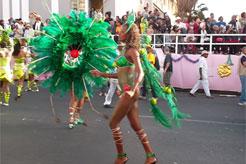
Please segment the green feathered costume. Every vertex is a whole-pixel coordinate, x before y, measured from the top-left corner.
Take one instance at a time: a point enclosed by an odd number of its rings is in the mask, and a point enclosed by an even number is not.
[[[171,86],[165,87],[161,86],[160,82],[161,80],[161,76],[160,74],[152,64],[148,61],[147,56],[147,52],[145,48],[141,49],[139,53],[140,53],[141,62],[144,72],[145,76],[144,77],[147,93],[148,96],[151,95],[151,90],[153,90],[157,98],[150,98],[151,111],[154,116],[156,120],[164,126],[169,128],[173,126],[172,125],[174,122],[179,128],[180,124],[180,120],[185,118],[190,117],[190,116],[179,111],[178,108],[176,99],[175,94],[175,90]],[[158,98],[163,99],[166,101],[168,106],[171,110],[171,117],[169,117],[164,113],[161,110],[157,105],[158,102],[157,99]]]
[[[171,86],[165,87],[162,86],[160,82],[161,80],[161,76],[160,74],[152,64],[148,61],[147,56],[146,46],[150,44],[151,44],[151,38],[148,34],[143,34],[141,37],[141,46],[143,48],[139,50],[141,60],[141,64],[144,71],[144,79],[147,91],[148,98],[151,94],[151,90],[153,90],[156,95],[156,98],[150,98],[151,111],[153,115],[158,122],[165,127],[171,128],[174,122],[179,128],[180,124],[180,120],[186,118],[190,117],[190,115],[186,114],[183,113],[178,110],[177,101],[175,95],[175,90]],[[160,99],[164,99],[167,103],[167,104],[171,111],[171,117],[168,117],[158,106],[158,101],[158,97]],[[128,25],[128,29],[130,29],[135,19],[135,15],[132,11],[130,15],[128,18],[127,23]]]
[[[39,36],[31,40],[31,45],[34,51],[37,55],[34,60],[29,66],[32,71],[37,75],[40,75],[46,73],[52,73],[51,77],[42,83],[44,87],[48,88],[51,93],[58,91],[63,95],[71,90],[72,86],[74,87],[74,93],[78,98],[82,98],[84,90],[91,96],[92,94],[92,88],[95,86],[101,86],[106,80],[102,78],[97,78],[91,75],[90,70],[96,69],[105,72],[113,71],[113,64],[114,59],[117,55],[116,52],[117,44],[111,39],[111,35],[107,30],[109,24],[100,21],[100,22],[87,17],[85,13],[81,12],[71,11],[70,16],[69,17],[61,16],[54,14],[52,16],[49,25],[43,28],[44,32]]]

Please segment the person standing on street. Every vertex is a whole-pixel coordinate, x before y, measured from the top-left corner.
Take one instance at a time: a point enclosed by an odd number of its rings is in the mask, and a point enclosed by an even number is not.
[[[163,52],[164,50],[164,54],[166,55],[164,62],[163,69],[164,70],[163,73],[163,82],[165,86],[169,86],[170,84],[170,80],[172,75],[173,69],[172,59],[170,51],[168,47],[164,47]]]
[[[239,64],[238,73],[240,77],[241,85],[241,94],[240,99],[238,105],[245,106],[246,106],[246,46],[244,47],[243,47],[242,51],[243,55],[240,57]]]
[[[199,60],[199,64],[198,62],[199,68],[199,73],[200,77],[199,79],[193,87],[191,91],[190,90],[190,95],[194,97],[195,92],[199,89],[200,85],[202,84],[204,90],[207,98],[213,98],[210,93],[209,87],[208,74],[208,67],[206,59],[207,58],[209,54],[208,55],[208,51],[204,51],[206,50],[202,51],[202,54]]]

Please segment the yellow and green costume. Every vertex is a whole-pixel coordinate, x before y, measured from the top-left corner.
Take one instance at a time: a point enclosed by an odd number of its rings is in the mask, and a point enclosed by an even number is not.
[[[14,77],[17,81],[18,80],[24,77],[25,73],[26,66],[25,63],[25,57],[16,57],[15,60],[14,68],[13,71]]]
[[[3,81],[11,83],[12,81],[12,75],[10,65],[11,57],[0,57],[0,82]],[[7,106],[9,105],[10,93],[9,91],[5,92],[0,92],[0,104],[2,104]],[[2,98],[4,95],[4,99],[5,103],[2,103]]]
[[[0,65],[0,82],[4,81],[11,82],[12,82],[12,76],[10,66],[11,57],[5,55],[7,54],[4,53],[9,53],[7,49],[7,48],[11,48],[12,46],[9,36],[9,34],[7,30],[2,30],[4,29],[0,30]],[[0,91],[0,105],[4,105],[7,106],[9,105],[10,93],[9,91],[3,92]],[[4,97],[5,103],[2,103],[2,98],[4,94]]]
[[[25,74],[26,67],[25,62],[25,57],[17,57],[16,56],[15,61],[13,72],[14,78],[15,80],[19,80],[23,78]],[[21,95],[23,86],[22,85],[18,85],[17,88],[17,96],[20,97]]]
[[[10,66],[10,62],[11,58],[9,57],[0,57],[0,81],[5,81],[12,82],[12,76]]]
[[[12,75],[11,71],[10,66],[11,57],[7,57],[9,56],[5,57],[0,57],[0,82],[3,81],[3,82],[7,82],[11,83],[12,81]],[[0,104],[2,104],[6,106],[8,106],[9,105],[10,93],[9,91],[5,92],[0,92]],[[2,98],[4,95],[4,101],[6,102],[2,103]],[[7,53],[5,52],[3,51],[3,53]]]

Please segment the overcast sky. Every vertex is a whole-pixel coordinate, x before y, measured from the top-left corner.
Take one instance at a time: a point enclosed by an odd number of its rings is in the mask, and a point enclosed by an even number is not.
[[[207,11],[209,12],[205,12],[205,16],[208,17],[211,12],[213,12],[215,16],[215,20],[216,18],[216,21],[219,16],[223,16],[224,18],[224,20],[227,24],[230,20],[232,15],[240,15],[243,11],[246,12],[246,0],[199,0],[198,3],[198,4],[205,3],[209,10]]]

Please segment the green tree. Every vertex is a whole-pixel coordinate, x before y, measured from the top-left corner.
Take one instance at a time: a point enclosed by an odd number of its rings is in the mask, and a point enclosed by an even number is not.
[[[192,10],[195,8],[195,4],[196,5],[198,0],[177,0],[177,13],[175,15],[180,17],[183,18],[191,15]]]
[[[199,17],[201,20],[206,18],[205,17],[205,16],[203,12],[208,10],[208,9],[204,3],[197,5],[197,7],[196,7],[192,10],[191,15],[194,19],[194,17]]]

